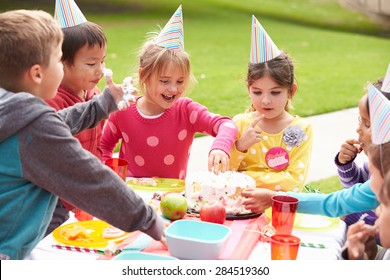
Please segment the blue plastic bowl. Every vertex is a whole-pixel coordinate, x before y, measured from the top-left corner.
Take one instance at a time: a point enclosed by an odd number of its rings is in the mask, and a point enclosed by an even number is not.
[[[219,224],[193,220],[177,220],[170,225],[165,231],[165,234],[169,251],[171,255],[180,259],[217,259],[224,244],[231,233],[231,229],[229,227]]]

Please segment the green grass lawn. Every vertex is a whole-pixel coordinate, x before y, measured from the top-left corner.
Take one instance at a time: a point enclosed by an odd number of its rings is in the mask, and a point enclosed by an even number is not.
[[[390,43],[387,30],[372,22],[364,15],[349,11],[341,7],[336,0],[207,0],[188,1],[166,0],[115,0],[111,1],[95,0],[75,0],[88,19],[98,23],[104,28],[109,42],[107,54],[106,65],[114,71],[114,80],[119,83],[125,77],[136,73],[136,53],[144,40],[147,32],[157,31],[157,25],[164,26],[179,4],[183,4],[185,47],[191,56],[193,70],[198,82],[190,97],[208,107],[210,111],[231,117],[247,108],[249,101],[244,80],[249,56],[251,25],[251,15],[255,15],[270,35],[279,48],[284,50],[292,56],[296,67],[296,74],[299,90],[293,102],[295,108],[293,112],[304,117],[356,106],[363,92],[363,87],[367,81],[373,81],[384,74],[390,59],[389,53]],[[13,7],[32,8],[42,8],[53,14],[55,1],[49,0],[23,1],[18,0],[1,0],[0,9],[9,9]],[[104,88],[104,80],[98,86]]]
[[[343,189],[338,176],[333,176],[328,178],[316,181],[311,182],[308,184],[311,188],[316,189],[321,192],[324,193],[329,193],[337,191]]]

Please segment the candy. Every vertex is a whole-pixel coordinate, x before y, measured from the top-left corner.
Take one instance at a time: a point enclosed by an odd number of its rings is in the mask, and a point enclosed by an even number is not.
[[[134,103],[136,100],[134,94],[137,93],[137,89],[133,86],[133,81],[131,77],[126,77],[123,81],[121,87],[124,92],[123,99],[118,104],[118,108],[119,110],[123,110],[127,108],[127,104],[130,102]],[[113,72],[111,69],[105,68],[104,67],[103,72],[103,73],[105,77],[111,77],[113,76]]]

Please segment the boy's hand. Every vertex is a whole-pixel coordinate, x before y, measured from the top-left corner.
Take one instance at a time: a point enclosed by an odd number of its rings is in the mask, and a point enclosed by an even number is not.
[[[338,159],[339,163],[344,164],[345,164],[354,160],[358,153],[360,153],[362,150],[361,146],[359,141],[355,139],[350,139],[341,145],[340,152],[339,151]]]
[[[272,206],[272,196],[276,194],[276,192],[268,189],[261,188],[257,188],[255,189],[247,189],[242,191],[241,195],[243,198],[242,204],[244,205],[245,209],[249,210],[255,213],[258,213],[263,212],[268,208]]]
[[[106,78],[107,86],[110,93],[113,97],[115,101],[116,104],[120,104],[118,103],[123,100],[124,92],[121,86],[114,83],[112,77],[112,76],[107,75],[105,76]]]
[[[213,171],[217,176],[219,173],[219,171],[224,172],[228,170],[229,164],[229,157],[225,152],[221,150],[215,149],[210,152],[208,160],[208,169],[211,173]]]
[[[236,144],[236,149],[241,152],[246,152],[252,145],[261,141],[261,134],[262,130],[257,126],[258,122],[265,116],[263,115],[259,115],[261,116],[257,116],[244,132],[241,137],[241,138],[236,141],[235,146]]]

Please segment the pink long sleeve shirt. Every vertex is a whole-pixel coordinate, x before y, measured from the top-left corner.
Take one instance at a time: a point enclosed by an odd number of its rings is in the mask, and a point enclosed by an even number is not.
[[[210,150],[218,149],[224,151],[228,156],[237,134],[237,129],[230,118],[210,113],[206,107],[186,97],[181,97],[172,107],[156,118],[144,118],[139,112],[135,104],[123,111],[118,111],[110,115],[109,119],[105,126],[101,140],[101,146],[103,153],[103,161],[112,156],[113,151],[119,140],[122,140],[119,157],[126,159],[129,163],[128,170],[128,176],[135,177],[152,177],[185,179],[191,147],[196,132],[208,134],[215,138]]]

